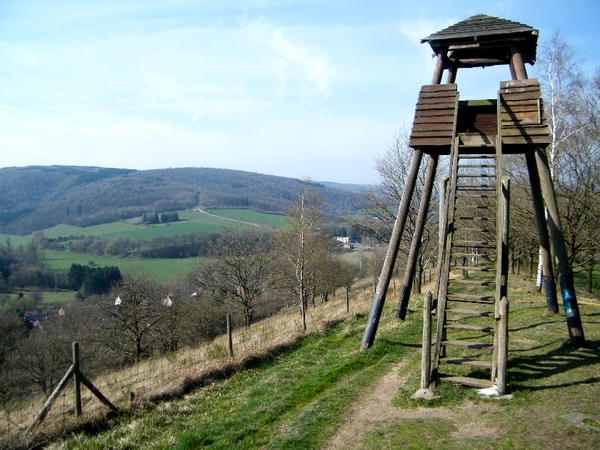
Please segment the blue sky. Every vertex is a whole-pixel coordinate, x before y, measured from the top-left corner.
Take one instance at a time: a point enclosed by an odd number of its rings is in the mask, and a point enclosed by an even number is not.
[[[479,13],[524,23],[540,30],[540,45],[558,30],[585,61],[581,67],[589,77],[600,64],[599,2],[595,0],[408,1],[249,0],[245,1],[209,0],[81,0],[1,0],[0,9],[0,167],[35,165],[77,165],[142,169],[177,167],[207,167],[228,168],[290,177],[349,183],[378,183],[373,160],[384,153],[402,127],[410,127],[419,87],[430,82],[434,64],[429,46],[418,39]],[[508,67],[460,70],[457,81],[462,98],[495,98],[499,81],[510,79]],[[528,68],[530,78],[536,74],[534,68]]]

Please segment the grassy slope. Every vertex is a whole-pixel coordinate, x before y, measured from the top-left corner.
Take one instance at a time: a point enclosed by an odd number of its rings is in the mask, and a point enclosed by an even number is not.
[[[187,395],[183,399],[163,403],[154,409],[129,413],[113,428],[90,437],[83,433],[75,434],[61,442],[60,448],[205,448],[322,448],[338,429],[355,417],[346,417],[350,408],[374,408],[366,423],[352,424],[353,440],[341,444],[342,448],[559,448],[594,448],[600,441],[600,429],[576,427],[564,419],[567,413],[600,414],[599,351],[574,349],[565,344],[567,336],[564,316],[546,315],[542,296],[527,292],[523,285],[511,292],[509,384],[513,400],[481,400],[471,388],[439,387],[443,399],[418,402],[409,398],[419,386],[420,306],[415,298],[407,321],[400,323],[395,320],[393,301],[386,305],[375,344],[368,352],[357,352],[365,324],[366,315],[351,316],[320,335],[309,336],[279,353],[268,353],[250,368]],[[582,295],[581,310],[587,341],[597,346],[600,342],[600,301]],[[406,363],[397,382],[383,403],[372,406],[362,402],[394,364],[402,360]],[[379,411],[388,410],[385,420],[379,420]]]

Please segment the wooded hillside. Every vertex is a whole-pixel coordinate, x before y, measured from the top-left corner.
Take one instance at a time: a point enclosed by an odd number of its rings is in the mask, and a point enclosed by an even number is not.
[[[62,223],[80,226],[87,226],[120,220],[149,213],[179,210],[199,206],[203,208],[242,208],[271,213],[285,214],[301,184],[301,180],[226,169],[196,168],[181,168],[139,171],[135,170],[91,167],[52,166],[0,168],[0,232],[23,235]],[[355,212],[352,191],[314,182],[313,187],[324,199],[323,212],[328,215],[342,216]]]

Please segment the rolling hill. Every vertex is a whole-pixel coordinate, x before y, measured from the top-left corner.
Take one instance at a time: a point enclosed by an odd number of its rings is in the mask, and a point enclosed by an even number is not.
[[[292,202],[302,180],[227,169],[197,168],[175,168],[140,171],[136,170],[93,167],[58,166],[0,167],[0,232],[9,234],[24,235],[60,224],[65,224],[83,227],[122,220],[148,213],[189,209],[198,206],[205,209],[240,208],[269,213],[284,214]],[[338,185],[331,183],[313,183],[313,187],[324,200],[322,208],[325,215],[340,216],[356,213],[354,198],[361,186]]]

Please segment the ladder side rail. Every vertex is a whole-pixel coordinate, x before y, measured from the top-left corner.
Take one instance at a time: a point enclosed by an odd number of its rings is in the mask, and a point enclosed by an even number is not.
[[[452,170],[451,174],[449,192],[447,203],[447,222],[445,234],[445,253],[443,265],[440,269],[441,276],[440,277],[437,307],[437,323],[435,347],[432,363],[432,381],[436,383],[440,356],[442,351],[442,342],[444,338],[444,331],[446,300],[450,270],[450,266],[452,238],[454,226],[454,209],[456,196],[458,172],[459,139],[457,135],[453,140],[451,152],[451,161],[450,166]]]

